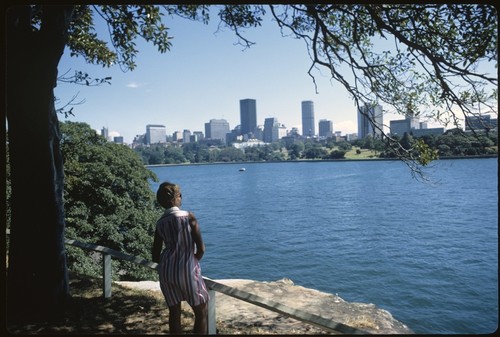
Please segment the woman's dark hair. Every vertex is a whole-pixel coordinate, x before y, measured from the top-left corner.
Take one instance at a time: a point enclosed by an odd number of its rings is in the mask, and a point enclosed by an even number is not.
[[[167,208],[172,207],[172,202],[175,196],[180,193],[180,189],[178,185],[168,182],[165,182],[161,183],[157,191],[156,195],[157,201],[162,207]]]

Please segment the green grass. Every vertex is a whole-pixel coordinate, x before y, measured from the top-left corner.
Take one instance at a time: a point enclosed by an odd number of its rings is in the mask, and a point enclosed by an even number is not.
[[[352,149],[345,154],[345,158],[348,159],[371,159],[378,158],[379,152],[371,150],[365,149],[360,149],[356,147],[353,147]],[[359,154],[355,151],[360,150]]]

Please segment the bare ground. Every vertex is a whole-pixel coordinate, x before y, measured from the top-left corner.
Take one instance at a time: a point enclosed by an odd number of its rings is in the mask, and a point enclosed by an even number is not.
[[[16,324],[7,325],[7,333],[15,335],[51,334],[71,335],[120,334],[160,335],[169,333],[168,322],[168,309],[160,292],[156,290],[150,290],[124,286],[116,283],[112,284],[112,298],[105,299],[102,295],[102,280],[76,275],[70,275],[71,299],[63,317],[49,322],[26,322],[22,324]],[[294,330],[289,329],[279,331],[272,326],[263,326],[258,322],[222,322],[218,320],[217,325],[217,333],[223,335],[246,334],[272,334],[289,333]],[[183,303],[182,321],[183,331],[186,335],[191,333],[194,320],[193,314],[189,307]]]

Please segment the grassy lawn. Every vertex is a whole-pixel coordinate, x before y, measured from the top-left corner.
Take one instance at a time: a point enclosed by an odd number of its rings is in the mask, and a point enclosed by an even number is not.
[[[371,150],[366,149],[362,149],[355,147],[352,148],[352,149],[345,154],[345,158],[348,159],[369,159],[378,158],[379,152]],[[359,154],[355,151],[360,150]]]

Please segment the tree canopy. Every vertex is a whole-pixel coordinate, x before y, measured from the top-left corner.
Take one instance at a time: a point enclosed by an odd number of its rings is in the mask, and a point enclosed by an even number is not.
[[[64,192],[66,216],[66,238],[105,246],[135,256],[150,260],[154,225],[161,210],[156,204],[154,194],[151,190],[150,181],[157,181],[157,176],[145,167],[140,157],[131,149],[125,146],[109,142],[84,123],[65,122],[61,124],[62,139],[61,147],[64,160],[65,184]],[[101,264],[95,262],[95,258],[79,248],[68,247],[68,266],[71,271],[97,276],[101,276]],[[113,277],[130,280],[153,279],[157,274],[148,269],[118,260],[113,265]]]

